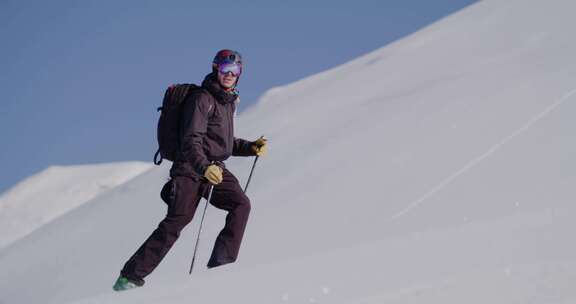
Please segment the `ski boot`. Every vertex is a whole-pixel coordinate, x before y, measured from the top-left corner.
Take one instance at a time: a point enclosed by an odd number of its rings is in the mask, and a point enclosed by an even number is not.
[[[133,281],[123,276],[119,276],[114,285],[113,284],[113,289],[116,291],[122,291],[134,288],[140,287],[144,284],[144,280],[137,281]]]

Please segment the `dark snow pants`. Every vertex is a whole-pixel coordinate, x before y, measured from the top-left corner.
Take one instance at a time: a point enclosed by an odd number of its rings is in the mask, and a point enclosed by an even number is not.
[[[202,196],[207,198],[209,186],[207,182],[196,181],[188,177],[178,176],[168,181],[162,191],[161,196],[168,205],[167,215],[149,237],[126,263],[121,272],[122,275],[134,281],[143,283],[143,279],[155,269],[179,237],[181,231],[192,219]],[[208,264],[210,268],[233,262],[237,259],[241,243],[250,211],[250,201],[244,193],[237,179],[227,169],[223,169],[223,181],[214,187],[210,203],[216,207],[228,211],[225,226],[218,235]]]

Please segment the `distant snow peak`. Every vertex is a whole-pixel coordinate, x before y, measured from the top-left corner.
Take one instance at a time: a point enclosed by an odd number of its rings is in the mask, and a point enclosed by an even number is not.
[[[152,167],[150,163],[136,162],[117,162],[115,163],[108,163],[77,165],[68,166],[54,165],[50,166],[36,174],[23,180],[0,196],[0,248],[4,247],[15,241],[56,218],[85,203],[105,192],[124,183]]]

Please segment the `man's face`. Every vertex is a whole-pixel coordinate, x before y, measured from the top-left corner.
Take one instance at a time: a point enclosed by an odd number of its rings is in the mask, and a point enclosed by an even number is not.
[[[228,72],[224,74],[222,72],[218,72],[218,80],[221,86],[226,89],[230,89],[233,88],[236,83],[238,77],[233,74],[232,72]]]

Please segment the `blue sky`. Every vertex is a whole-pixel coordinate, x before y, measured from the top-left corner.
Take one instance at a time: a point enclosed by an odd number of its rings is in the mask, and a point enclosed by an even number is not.
[[[157,147],[155,135],[158,115],[155,109],[160,104],[165,87],[171,83],[186,82],[199,83],[210,70],[210,63],[216,51],[223,48],[236,49],[244,55],[245,68],[239,87],[242,99],[240,112],[254,103],[268,88],[292,82],[343,63],[388,44],[476,1],[472,0],[442,0],[428,1],[406,0],[356,1],[249,1],[4,1],[0,2],[0,88],[2,105],[0,112],[1,164],[0,193],[26,177],[52,165],[67,165],[132,160],[150,161]]]

